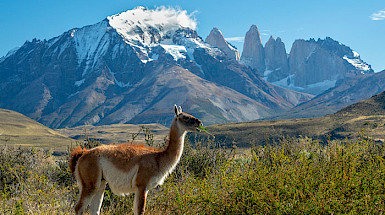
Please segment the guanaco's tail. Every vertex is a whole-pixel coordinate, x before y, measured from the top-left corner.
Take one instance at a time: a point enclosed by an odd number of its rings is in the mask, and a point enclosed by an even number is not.
[[[81,148],[83,147],[77,146],[78,147],[74,148],[70,154],[71,157],[69,163],[70,170],[73,175],[74,175],[75,170],[78,159],[83,155],[83,153],[87,151],[88,150]]]

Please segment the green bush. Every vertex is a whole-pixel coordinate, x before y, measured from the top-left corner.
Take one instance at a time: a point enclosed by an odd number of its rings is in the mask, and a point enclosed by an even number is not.
[[[162,186],[150,191],[147,203],[147,214],[316,214],[383,214],[385,209],[385,167],[384,163],[385,145],[373,142],[369,137],[362,137],[357,142],[345,141],[328,141],[324,143],[304,137],[294,139],[283,138],[278,142],[263,146],[253,146],[247,155],[241,155],[232,150],[223,150],[209,142],[196,142],[192,144],[187,142],[180,163]],[[68,173],[68,164],[66,160],[56,160],[47,153],[36,149],[28,149],[0,147],[0,214],[72,214],[78,191],[72,176]],[[115,196],[107,187],[102,208],[103,214],[123,214],[132,213],[133,196]]]
[[[329,141],[326,145],[307,138],[283,139],[279,142],[269,145],[252,147],[251,156],[222,162],[216,170],[207,174],[202,178],[186,173],[182,174],[182,180],[174,180],[175,174],[160,189],[160,193],[152,204],[154,214],[159,212],[181,214],[309,214],[350,213],[379,214],[384,212],[385,206],[385,181],[384,146],[375,143],[366,137],[354,142]]]
[[[0,192],[0,214],[36,214],[40,213],[44,214],[67,213],[72,208],[75,193],[73,187],[62,186],[57,182],[58,176],[61,172],[53,157],[50,156],[50,152],[45,152],[41,150],[33,148],[20,148],[0,146],[0,177],[1,181]]]

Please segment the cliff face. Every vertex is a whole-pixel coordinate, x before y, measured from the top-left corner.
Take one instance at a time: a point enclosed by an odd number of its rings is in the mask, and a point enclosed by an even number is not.
[[[353,75],[374,73],[370,66],[360,58],[359,54],[348,47],[328,37],[324,40],[318,39],[316,42],[314,39],[306,40],[296,40],[293,44],[289,55],[286,54],[285,44],[278,37],[276,40],[271,36],[263,48],[258,29],[255,25],[252,25],[249,31],[246,33],[243,52],[240,63],[244,65],[256,70],[258,74],[262,76],[264,80],[286,88],[315,95],[317,95],[332,87],[334,87],[337,81]]]
[[[288,61],[285,46],[284,44],[279,37],[276,40],[271,36],[265,45],[264,52],[265,50],[265,61],[266,69],[264,73],[265,80],[269,81],[270,82],[275,82],[281,80],[290,75],[289,70]]]
[[[213,46],[218,48],[224,52],[228,58],[238,61],[240,60],[240,55],[238,50],[226,41],[222,33],[219,29],[215,28],[213,28],[210,33],[207,37],[205,41],[207,43]]]
[[[289,60],[290,74],[291,76],[288,82],[293,86],[306,89],[311,93],[317,94],[331,87],[335,86],[336,81],[341,80],[349,76],[361,74],[374,73],[370,66],[360,59],[359,54],[348,47],[328,37],[324,40],[319,39],[318,41],[312,40],[296,40],[293,45],[290,54]]]
[[[247,33],[246,33],[244,41],[243,50],[241,58],[241,62],[242,64],[250,67],[257,70],[260,75],[264,75],[263,74],[265,70],[265,58],[264,49],[261,40],[260,34],[256,25],[252,25]]]

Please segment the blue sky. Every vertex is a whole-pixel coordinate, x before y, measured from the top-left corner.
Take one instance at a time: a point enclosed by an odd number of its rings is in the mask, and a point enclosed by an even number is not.
[[[150,8],[157,6],[167,6],[178,7],[194,14],[198,22],[198,33],[205,39],[213,27],[219,28],[226,38],[233,38],[231,43],[241,50],[243,44],[241,40],[252,24],[256,24],[260,30],[263,43],[265,43],[270,35],[281,37],[286,46],[288,53],[295,39],[324,38],[328,36],[350,47],[361,55],[362,59],[371,64],[373,69],[378,72],[385,69],[385,1],[381,0],[362,1],[332,0],[315,1],[303,0],[294,1],[282,0],[241,0],[237,1],[217,0],[156,0],[139,1],[135,0],[111,0],[107,1],[95,0],[71,0],[63,1],[41,0],[1,0],[0,5],[0,56],[4,56],[10,50],[23,44],[26,40],[39,39],[49,39],[75,27],[80,27],[98,22],[106,17],[141,5]]]

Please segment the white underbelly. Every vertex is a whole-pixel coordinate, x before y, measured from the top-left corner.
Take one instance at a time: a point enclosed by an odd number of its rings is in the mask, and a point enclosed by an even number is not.
[[[105,159],[100,159],[100,163],[102,167],[103,175],[104,178],[107,182],[113,193],[119,195],[123,195],[135,192],[135,181],[138,170],[138,166],[137,165],[132,168],[129,172],[125,172],[116,168],[111,162]]]

